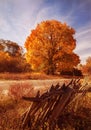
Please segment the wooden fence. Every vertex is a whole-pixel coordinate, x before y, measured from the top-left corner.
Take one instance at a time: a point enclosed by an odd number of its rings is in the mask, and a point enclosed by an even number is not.
[[[87,92],[91,92],[91,88],[86,89],[86,87],[83,87],[81,84],[80,79],[75,79],[77,80],[72,80],[66,85],[65,83],[61,86],[58,84],[54,86],[53,84],[50,88],[50,89],[41,95],[40,96],[40,92],[38,91],[36,96],[34,97],[23,97],[23,99],[27,100],[32,102],[32,104],[25,112],[22,116],[22,128],[24,129],[29,126],[30,130],[57,130],[58,128],[57,121],[58,119],[62,114],[67,106],[79,95],[77,94],[83,95]]]

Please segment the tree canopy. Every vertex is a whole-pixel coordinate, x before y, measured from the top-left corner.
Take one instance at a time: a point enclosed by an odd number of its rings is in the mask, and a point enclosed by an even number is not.
[[[25,47],[27,51],[26,54],[26,58],[28,62],[32,65],[32,69],[36,70],[40,70],[44,71],[48,74],[53,74],[58,71],[60,71],[67,68],[67,69],[71,69],[77,66],[80,61],[79,58],[79,56],[73,52],[76,46],[76,41],[74,38],[75,31],[74,29],[70,27],[65,23],[62,24],[61,22],[54,20],[46,20],[48,21],[44,21],[37,25],[37,26],[31,33],[27,38],[25,42]]]
[[[82,65],[82,70],[84,74],[91,75],[91,56],[89,56],[86,60],[86,64],[84,65]]]
[[[13,41],[0,39],[0,52],[4,52],[7,53],[12,56],[18,56],[22,55],[23,48],[16,43],[14,42]]]
[[[12,73],[20,72],[24,72],[29,71],[31,70],[31,66],[27,63],[26,64],[26,59],[24,57],[23,48],[16,43],[11,41],[7,40],[0,39],[0,72],[14,72]]]

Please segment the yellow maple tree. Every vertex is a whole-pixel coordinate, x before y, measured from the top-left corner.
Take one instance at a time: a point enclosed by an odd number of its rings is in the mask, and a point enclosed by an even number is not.
[[[75,59],[75,64],[72,64],[73,67],[77,65],[80,61],[78,56],[77,55],[73,53],[74,48],[75,50],[76,44],[76,40],[74,38],[75,30],[67,25],[66,23],[62,24],[61,22],[54,20],[46,20],[48,21],[44,21],[37,25],[36,29],[32,30],[31,34],[28,36],[25,42],[25,47],[27,51],[26,54],[26,58],[28,62],[32,65],[32,69],[37,70],[41,70],[46,71],[47,74],[54,74],[58,68],[59,64],[61,66],[62,62],[64,65],[64,63],[66,64],[67,62],[71,63],[72,61],[73,63]],[[63,62],[62,58],[64,54],[68,54],[72,57],[72,55],[76,57],[74,60],[74,58],[70,58],[73,59],[69,62],[69,58],[68,60],[66,55],[65,62]],[[70,65],[68,68],[69,69]]]

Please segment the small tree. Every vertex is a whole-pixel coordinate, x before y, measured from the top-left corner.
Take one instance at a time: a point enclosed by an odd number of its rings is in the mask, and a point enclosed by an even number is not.
[[[84,74],[86,74],[90,75],[91,73],[91,57],[89,56],[86,61],[86,64],[82,66],[82,70]]]
[[[9,96],[13,99],[17,101],[18,100],[22,98],[22,96],[33,96],[34,94],[34,89],[33,85],[32,85],[28,83],[16,83],[12,85],[11,85],[9,89]]]

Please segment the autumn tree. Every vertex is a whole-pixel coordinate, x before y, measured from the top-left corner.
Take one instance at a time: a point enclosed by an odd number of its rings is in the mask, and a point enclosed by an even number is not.
[[[91,73],[91,56],[89,56],[86,60],[86,64],[84,65],[82,65],[82,70],[84,74],[90,75]]]
[[[67,54],[69,53],[62,53],[64,54],[60,57],[60,61],[57,65],[57,70],[58,68],[57,72],[58,71],[60,70],[60,72],[68,72],[66,71],[71,72],[73,72],[75,67],[77,66],[77,63],[79,63],[79,56],[72,52],[73,53]]]
[[[17,44],[18,43],[12,42],[14,41],[0,39],[0,51],[6,52],[7,53],[12,56],[18,56],[22,55],[23,50],[22,47]]]
[[[23,51],[22,47],[17,44],[18,43],[12,42],[14,41],[0,39],[0,72],[14,72],[12,73],[21,72],[31,71],[31,67],[26,61]]]
[[[3,49],[5,48],[0,42],[0,52],[5,50]]]
[[[5,72],[7,67],[7,62],[10,57],[9,54],[4,52],[0,51],[0,72]]]
[[[73,35],[75,34],[75,30],[67,25],[65,24],[67,23],[62,24],[61,22],[54,20],[46,20],[48,21],[44,21],[37,25],[36,29],[32,30],[31,34],[28,36],[25,42],[25,47],[27,51],[26,56],[27,61],[31,63],[32,67],[32,69],[37,70],[42,70],[46,72],[48,74],[53,74],[57,71],[61,71],[63,69],[69,69],[74,67],[77,66],[80,61],[79,58],[73,51],[75,49],[76,45],[76,40],[75,40]]]

